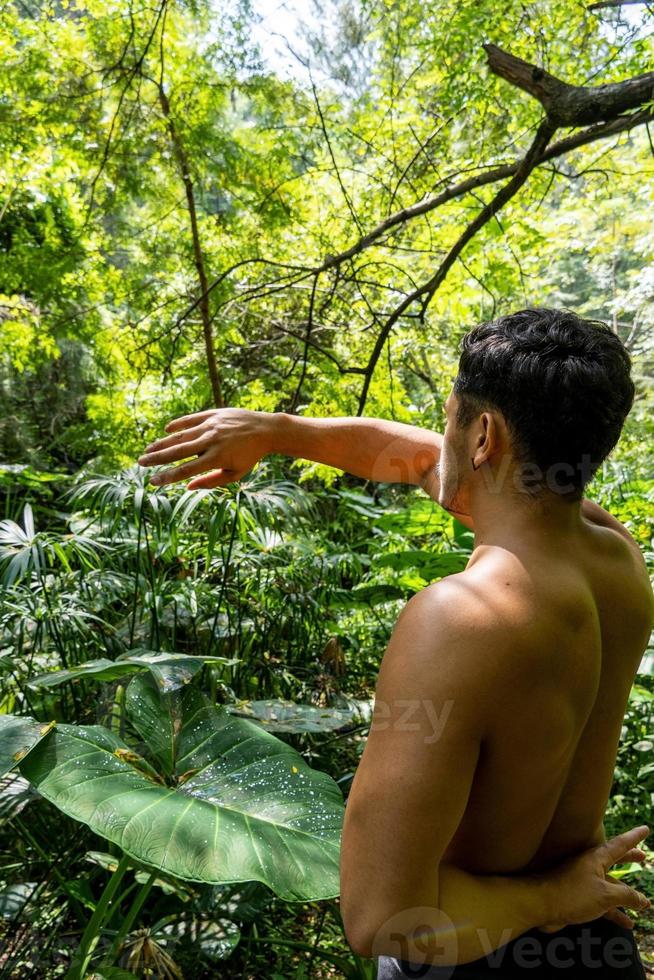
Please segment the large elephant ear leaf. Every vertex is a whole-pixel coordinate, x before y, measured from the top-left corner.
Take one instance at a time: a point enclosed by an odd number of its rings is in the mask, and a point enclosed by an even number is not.
[[[174,762],[174,771],[163,779],[147,769],[140,758],[110,732],[97,726],[58,725],[18,764],[21,772],[45,798],[141,863],[179,878],[218,885],[230,882],[260,881],[286,901],[314,901],[339,895],[339,846],[344,808],[341,790],[329,775],[311,769],[296,750],[249,720],[234,717],[221,706],[215,706],[193,687],[187,687],[178,702],[180,731],[168,761]],[[134,688],[135,709],[143,710],[138,729],[148,745],[159,737],[167,698],[147,682]],[[151,759],[164,750],[149,753]]]
[[[10,715],[0,715],[0,776],[3,776],[17,765],[51,729],[53,723],[36,722],[32,717],[22,717]]]
[[[133,677],[127,688],[125,698],[125,708],[130,722],[146,744],[149,751],[166,775],[171,775],[174,769],[176,742],[181,728],[180,705],[180,697],[176,692],[162,693],[158,684],[147,671]]]
[[[205,664],[210,664],[226,666],[235,666],[240,662],[238,658],[229,658],[205,655],[199,656],[177,653],[169,653],[144,650],[137,650],[120,656],[118,662],[133,666],[138,669],[147,668],[163,692],[169,692],[180,688],[189,683]]]
[[[101,682],[111,682],[132,674],[149,671],[155,679],[162,691],[172,691],[182,687],[194,677],[206,663],[228,666],[235,666],[240,661],[217,656],[194,656],[178,653],[171,653],[143,650],[135,650],[121,655],[115,660],[103,658],[88,661],[70,669],[52,671],[32,677],[27,685],[34,688],[58,686],[68,681],[75,682],[86,680]]]
[[[226,705],[226,710],[233,714],[251,718],[269,731],[275,731],[295,733],[314,732],[324,732],[342,729],[353,723],[354,714],[351,710],[327,707],[323,708],[282,699],[268,699],[270,700],[242,701],[235,704]]]

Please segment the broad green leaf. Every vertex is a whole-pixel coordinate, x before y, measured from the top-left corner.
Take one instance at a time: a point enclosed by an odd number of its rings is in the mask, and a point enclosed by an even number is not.
[[[105,852],[93,850],[85,853],[84,857],[88,861],[111,873],[116,872],[120,858]]]
[[[269,731],[304,732],[317,732],[338,730],[352,724],[354,717],[354,711],[328,707],[323,708],[281,699],[269,699],[271,700],[240,701],[235,704],[226,705],[227,710],[236,715],[241,715],[259,722]]]
[[[654,701],[654,692],[652,692],[647,688],[641,685],[634,684],[631,689],[629,695],[629,701],[633,702]]]
[[[30,801],[37,798],[28,781],[16,772],[9,772],[0,778],[0,823],[13,817],[20,813]]]
[[[334,603],[343,606],[376,605],[382,603],[406,598],[408,590],[397,585],[384,583],[362,585],[351,589],[334,589],[332,594]]]
[[[237,664],[238,660],[215,656],[196,656],[177,653],[146,651],[138,651],[119,656],[115,661],[104,658],[89,661],[77,667],[38,675],[29,682],[30,687],[53,687],[70,680],[75,681],[88,678],[103,682],[112,681],[127,675],[148,670],[156,679],[161,689],[165,691],[172,691],[189,682],[205,663],[212,663],[230,666]]]
[[[376,556],[373,565],[380,567],[389,567],[396,570],[402,570],[408,568],[415,568],[419,570],[423,578],[430,579],[444,576],[462,571],[470,558],[467,554],[454,552],[436,553],[416,550],[398,551]]]
[[[218,656],[199,656],[176,653],[162,653],[145,650],[135,654],[123,655],[117,658],[119,662],[134,665],[140,670],[147,669],[158,684],[160,689],[165,692],[176,690],[189,682],[205,664],[216,664],[224,666],[236,666],[239,662],[238,658],[231,659]]]
[[[65,670],[59,670],[37,675],[28,682],[28,687],[54,687],[69,681],[76,681],[81,679],[90,678],[100,681],[109,681],[117,679],[139,668],[127,665],[123,666],[117,661],[113,661],[106,658],[91,660],[78,667]]]
[[[468,528],[454,517],[453,521],[454,531],[454,541],[456,542],[457,546],[468,552],[472,551],[474,544],[474,532]]]
[[[75,899],[93,912],[97,906],[97,902],[91,890],[89,882],[87,878],[78,878],[59,882],[62,888],[67,895]]]
[[[178,878],[216,884],[241,881],[262,881],[284,900],[310,901],[334,897],[339,894],[339,847],[344,805],[340,789],[330,775],[311,769],[298,752],[251,721],[234,717],[221,706],[213,706],[195,688],[187,688],[181,697],[181,727],[176,740],[174,774],[162,784],[128,762],[131,750],[114,735],[99,726],[58,725],[19,765],[22,773],[48,801],[117,845],[130,857]]]
[[[642,873],[643,869],[640,863],[632,862],[621,868],[611,868],[611,878],[621,879],[636,873]]]
[[[174,772],[177,740],[181,727],[181,719],[179,715],[179,699],[162,693],[152,677],[146,673],[133,677],[127,688],[125,698],[125,706],[131,723],[142,738],[153,756],[167,776]]]
[[[17,765],[50,730],[54,723],[41,723],[28,716],[0,715],[0,776],[3,776]]]
[[[393,531],[408,536],[419,536],[444,532],[452,528],[452,519],[450,515],[431,500],[419,500],[403,510],[384,514],[375,521],[375,526],[385,530]]]

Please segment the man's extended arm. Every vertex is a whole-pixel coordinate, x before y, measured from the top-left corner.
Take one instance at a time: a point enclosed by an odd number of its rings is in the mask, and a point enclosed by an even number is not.
[[[315,418],[234,408],[208,410],[174,419],[165,427],[168,435],[150,444],[138,461],[144,466],[154,466],[188,460],[155,475],[151,481],[157,486],[190,478],[189,489],[215,488],[239,480],[265,455],[276,453],[326,464],[367,480],[420,486],[436,501],[439,494],[438,464],[443,440],[442,434],[419,427],[382,419],[353,417]],[[589,521],[619,530],[637,548],[627,529],[596,503],[586,499],[581,504],[582,515]],[[454,512],[455,517],[469,529],[474,530],[472,516]]]
[[[355,417],[315,418],[278,413],[257,412],[241,409],[220,409],[197,413],[174,420],[165,427],[169,435],[149,445],[138,461],[147,466],[175,462],[197,454],[197,458],[159,474],[151,480],[158,485],[192,477],[189,489],[214,488],[239,479],[263,456],[274,453],[326,464],[367,480],[420,486],[434,499],[438,499],[439,483],[437,471],[443,436],[439,433],[395,421]],[[470,516],[456,513],[455,517],[472,529]]]

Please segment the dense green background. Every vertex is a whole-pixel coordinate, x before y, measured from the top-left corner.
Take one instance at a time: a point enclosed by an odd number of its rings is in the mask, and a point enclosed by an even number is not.
[[[481,43],[488,40],[576,85],[618,81],[652,70],[654,21],[645,4],[594,10],[572,0],[465,0],[323,3],[303,48],[311,64],[289,77],[275,73],[251,37],[257,13],[245,2],[227,9],[198,0],[60,0],[50,3],[15,0],[0,7],[0,478],[1,524],[0,711],[82,724],[110,724],[121,695],[117,682],[29,688],[35,674],[141,648],[237,657],[233,668],[202,667],[199,684],[221,703],[281,698],[316,707],[358,706],[360,721],[340,730],[307,731],[309,713],[277,734],[347,792],[366,734],[366,710],[388,634],[403,602],[423,585],[461,567],[472,544],[469,536],[419,491],[364,483],[323,466],[269,456],[239,485],[207,493],[151,488],[135,460],[171,417],[217,404],[325,416],[365,413],[439,429],[462,334],[478,321],[528,305],[564,306],[611,323],[632,352],[638,395],[622,439],[589,492],[631,528],[653,570],[652,382],[654,310],[653,142],[646,126],[592,143],[538,167],[520,192],[473,238],[428,305],[412,304],[390,333],[362,404],[363,372],[384,322],[412,289],[424,282],[497,187],[481,187],[423,216],[400,222],[338,265],[321,268],[386,219],[470,175],[521,158],[541,117],[541,105],[490,73]],[[148,955],[161,976],[282,978],[372,976],[372,964],[353,957],[343,937],[336,900],[295,905],[276,897],[262,884],[243,890],[160,881],[151,891],[134,928],[130,969],[143,977]],[[111,845],[20,785],[0,796],[0,977],[61,977],[108,878]],[[654,820],[653,660],[645,659],[625,722],[606,832]],[[199,928],[220,918],[231,940],[197,939]],[[627,879],[654,895],[651,871]]]

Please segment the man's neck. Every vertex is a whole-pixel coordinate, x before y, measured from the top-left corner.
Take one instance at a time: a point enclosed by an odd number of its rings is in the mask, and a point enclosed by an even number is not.
[[[474,522],[475,534],[475,548],[483,545],[503,547],[513,551],[527,546],[548,547],[578,533],[582,529],[581,501],[566,500],[549,491],[539,498],[533,498],[523,492],[511,490],[500,492],[490,492],[483,488],[470,496],[470,512]]]

